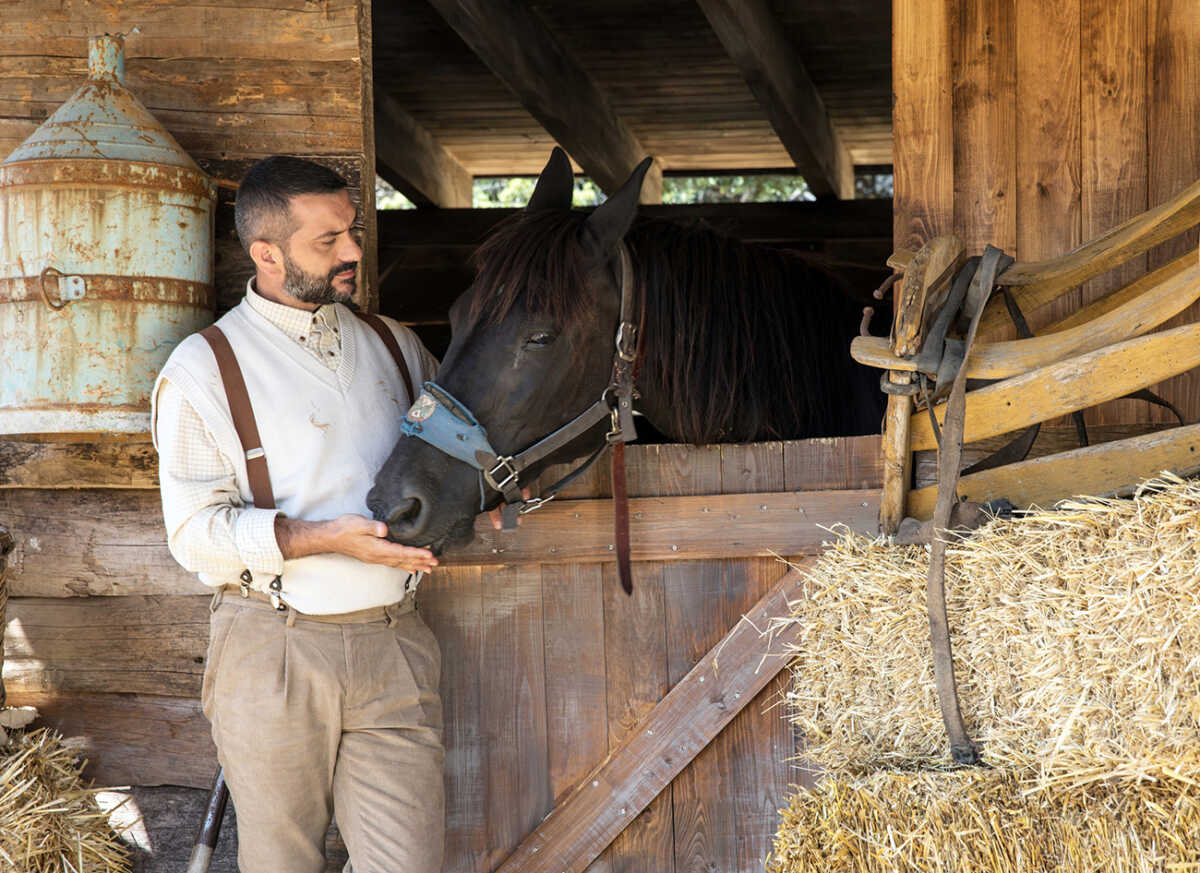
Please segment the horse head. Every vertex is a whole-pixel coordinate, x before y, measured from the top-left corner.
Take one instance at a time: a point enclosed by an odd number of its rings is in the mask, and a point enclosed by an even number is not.
[[[471,540],[475,515],[500,503],[502,494],[486,482],[479,469],[411,434],[434,403],[444,405],[465,425],[473,417],[498,455],[515,455],[568,422],[600,399],[609,383],[620,303],[620,243],[635,218],[642,181],[651,159],[645,159],[616,193],[588,215],[570,211],[574,179],[568,157],[556,147],[525,209],[500,225],[476,253],[477,278],[450,309],[452,340],[430,392],[409,411],[407,430],[378,474],[366,502],[377,519],[387,522],[390,539],[410,545],[431,546],[436,553]],[[545,466],[583,456],[602,446],[608,423],[606,419],[521,473],[520,485],[532,481]]]

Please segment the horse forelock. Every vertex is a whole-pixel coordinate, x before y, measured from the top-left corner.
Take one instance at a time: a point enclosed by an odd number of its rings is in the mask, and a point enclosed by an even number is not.
[[[470,320],[498,324],[517,308],[533,315],[547,316],[558,325],[574,324],[594,311],[596,301],[586,281],[590,263],[584,237],[586,213],[563,210],[542,210],[533,212],[522,211],[500,222],[472,257],[476,272],[469,309]]]

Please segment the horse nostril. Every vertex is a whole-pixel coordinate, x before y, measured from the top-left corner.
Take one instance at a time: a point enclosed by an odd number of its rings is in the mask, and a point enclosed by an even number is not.
[[[404,498],[391,511],[386,520],[388,527],[412,524],[420,515],[421,507],[421,501],[416,498]]]

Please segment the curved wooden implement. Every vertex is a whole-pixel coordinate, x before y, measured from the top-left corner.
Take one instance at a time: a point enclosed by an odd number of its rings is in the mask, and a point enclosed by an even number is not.
[[[1189,425],[1024,461],[962,477],[959,481],[959,498],[980,503],[1001,496],[1017,507],[1046,506],[1074,495],[1100,495],[1113,494],[1167,470],[1180,475],[1189,475],[1200,466],[1200,425]],[[932,518],[936,497],[936,485],[909,492],[908,514],[920,520]]]
[[[967,377],[974,379],[999,379],[1022,374],[1066,358],[1087,353],[1126,339],[1143,335],[1184,310],[1200,297],[1200,265],[1194,252],[1190,252],[1077,313],[1064,329],[1032,338],[976,345],[967,362]],[[909,372],[915,371],[915,361],[892,354],[886,338],[856,337],[851,344],[851,356],[860,363],[882,369]]]
[[[1022,374],[968,394],[964,441],[970,442],[1005,433],[1063,414],[1115,399],[1200,365],[1200,322],[1125,341]],[[910,450],[915,451],[936,448],[936,442],[927,411],[914,412],[911,422]],[[933,409],[941,425],[945,416],[945,404],[940,404]]]

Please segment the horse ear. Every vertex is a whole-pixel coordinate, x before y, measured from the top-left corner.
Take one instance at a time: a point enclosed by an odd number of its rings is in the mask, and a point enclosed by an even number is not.
[[[569,158],[563,149],[555,146],[548,162],[539,176],[534,191],[525,208],[527,212],[546,209],[570,209],[574,185],[574,177]]]
[[[607,252],[624,237],[632,224],[637,211],[640,192],[644,178],[653,161],[653,157],[646,157],[634,170],[625,183],[604,202],[595,209],[587,219],[586,224],[603,251]]]

